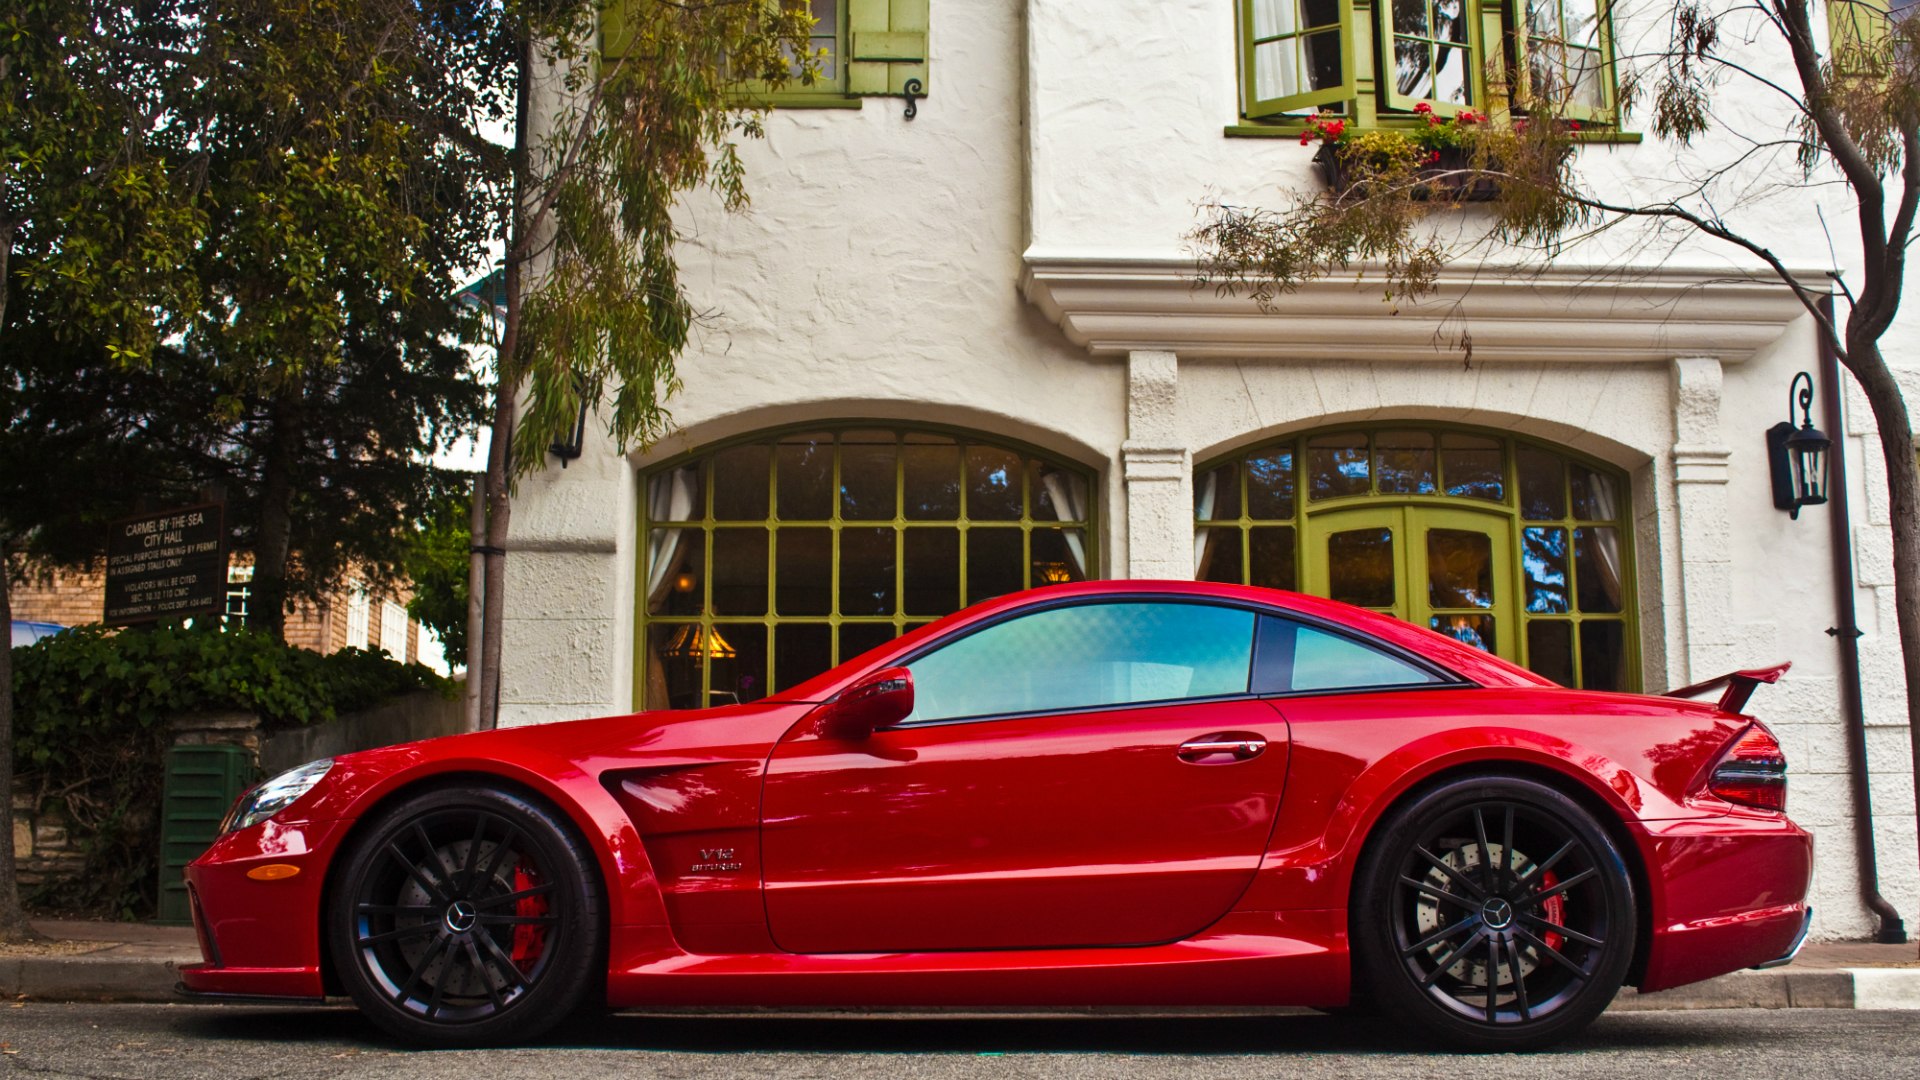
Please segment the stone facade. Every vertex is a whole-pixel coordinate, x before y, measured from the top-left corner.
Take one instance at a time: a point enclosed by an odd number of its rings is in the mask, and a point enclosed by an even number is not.
[[[1096,577],[1192,577],[1195,466],[1289,434],[1349,423],[1438,422],[1531,437],[1617,467],[1630,483],[1640,688],[1653,693],[1737,668],[1793,659],[1790,678],[1758,693],[1751,708],[1778,731],[1792,762],[1792,814],[1818,834],[1817,935],[1860,936],[1872,923],[1858,898],[1836,646],[1829,517],[1817,507],[1793,520],[1772,505],[1762,433],[1780,419],[1793,374],[1818,368],[1812,320],[1763,268],[1725,247],[1617,230],[1567,250],[1550,270],[1517,253],[1448,272],[1433,300],[1386,305],[1376,285],[1319,281],[1261,313],[1251,301],[1196,289],[1184,239],[1202,199],[1274,205],[1317,186],[1308,148],[1239,132],[1233,0],[1024,3],[989,10],[933,0],[929,94],[908,123],[895,100],[868,100],[858,109],[776,111],[763,140],[743,146],[754,210],[734,216],[698,199],[681,210],[683,279],[712,321],[683,359],[672,432],[660,444],[622,455],[593,424],[584,458],[522,482],[511,543],[501,723],[524,724],[634,709],[646,680],[635,662],[636,580],[643,580],[642,482],[655,467],[743,434],[795,425],[863,420],[935,424],[1018,440],[1091,471],[1100,512]],[[1920,871],[1889,563],[1884,470],[1865,401],[1849,390],[1839,446],[1848,462],[1882,891],[1920,924]],[[1852,220],[1839,191],[1789,188],[1724,211],[1796,268],[1833,265],[1824,222]],[[1650,136],[1642,143],[1580,147],[1577,163],[1595,184],[1656,198],[1676,174],[1675,151]],[[1920,372],[1920,336],[1910,309],[1885,340],[1895,366]],[[1623,38],[1657,31],[1653,13],[1615,9]],[[1735,147],[1731,136],[1707,135],[1703,155]],[[1757,69],[1791,80],[1770,55],[1752,57]]]

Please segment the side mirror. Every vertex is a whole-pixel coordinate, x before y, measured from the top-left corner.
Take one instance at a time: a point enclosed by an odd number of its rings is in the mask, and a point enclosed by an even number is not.
[[[914,688],[910,672],[904,667],[890,667],[870,674],[818,709],[816,729],[823,737],[842,739],[865,739],[877,730],[892,726],[910,715],[914,706]]]

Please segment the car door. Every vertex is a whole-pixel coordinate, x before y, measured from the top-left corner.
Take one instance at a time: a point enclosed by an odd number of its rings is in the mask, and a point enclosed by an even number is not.
[[[1257,616],[1245,608],[1170,600],[1116,600],[1032,608],[983,628],[968,628],[909,661],[918,703],[907,721],[858,740],[791,734],[771,754],[764,788],[762,842],[765,897],[772,937],[793,952],[893,952],[1142,944],[1189,937],[1226,913],[1251,880],[1265,848],[1287,772],[1286,725],[1274,709],[1247,692]]]

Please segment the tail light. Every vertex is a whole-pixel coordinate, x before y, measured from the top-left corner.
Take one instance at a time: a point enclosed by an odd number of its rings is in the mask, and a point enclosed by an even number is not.
[[[1712,771],[1707,787],[1710,792],[1732,803],[1784,812],[1787,792],[1786,760],[1777,740],[1765,726],[1756,722],[1738,737],[1722,755]]]

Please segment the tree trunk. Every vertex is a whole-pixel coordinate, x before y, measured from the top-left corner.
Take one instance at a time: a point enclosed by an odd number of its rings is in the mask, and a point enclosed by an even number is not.
[[[16,874],[13,805],[13,748],[12,725],[13,708],[11,650],[10,646],[0,650],[0,942],[16,942],[36,939],[40,936],[31,929],[21,905]],[[0,620],[11,626],[10,578],[5,537],[0,537]]]
[[[1892,535],[1896,622],[1900,641],[1911,742],[1911,764],[1915,778],[1920,778],[1920,469],[1908,411],[1898,381],[1886,365],[1875,341],[1849,342],[1848,366],[1864,391],[1873,412],[1883,452],[1887,474]],[[1915,789],[1916,814],[1920,816],[1920,784]]]
[[[524,268],[529,256],[524,205],[530,186],[529,127],[532,118],[531,93],[534,69],[532,41],[523,38],[518,47],[517,96],[508,233],[502,273],[506,309],[496,360],[496,398],[486,477],[486,518],[482,608],[480,728],[497,727],[500,695],[504,597],[505,548],[511,520],[512,436],[517,418],[517,390],[521,375],[518,357]]]
[[[262,455],[262,494],[254,553],[255,565],[248,611],[248,625],[268,632],[276,641],[284,642],[287,590],[286,577],[290,551],[292,507],[296,481],[292,470],[304,436],[302,412],[302,389],[297,385],[276,391],[268,412],[272,430]]]

